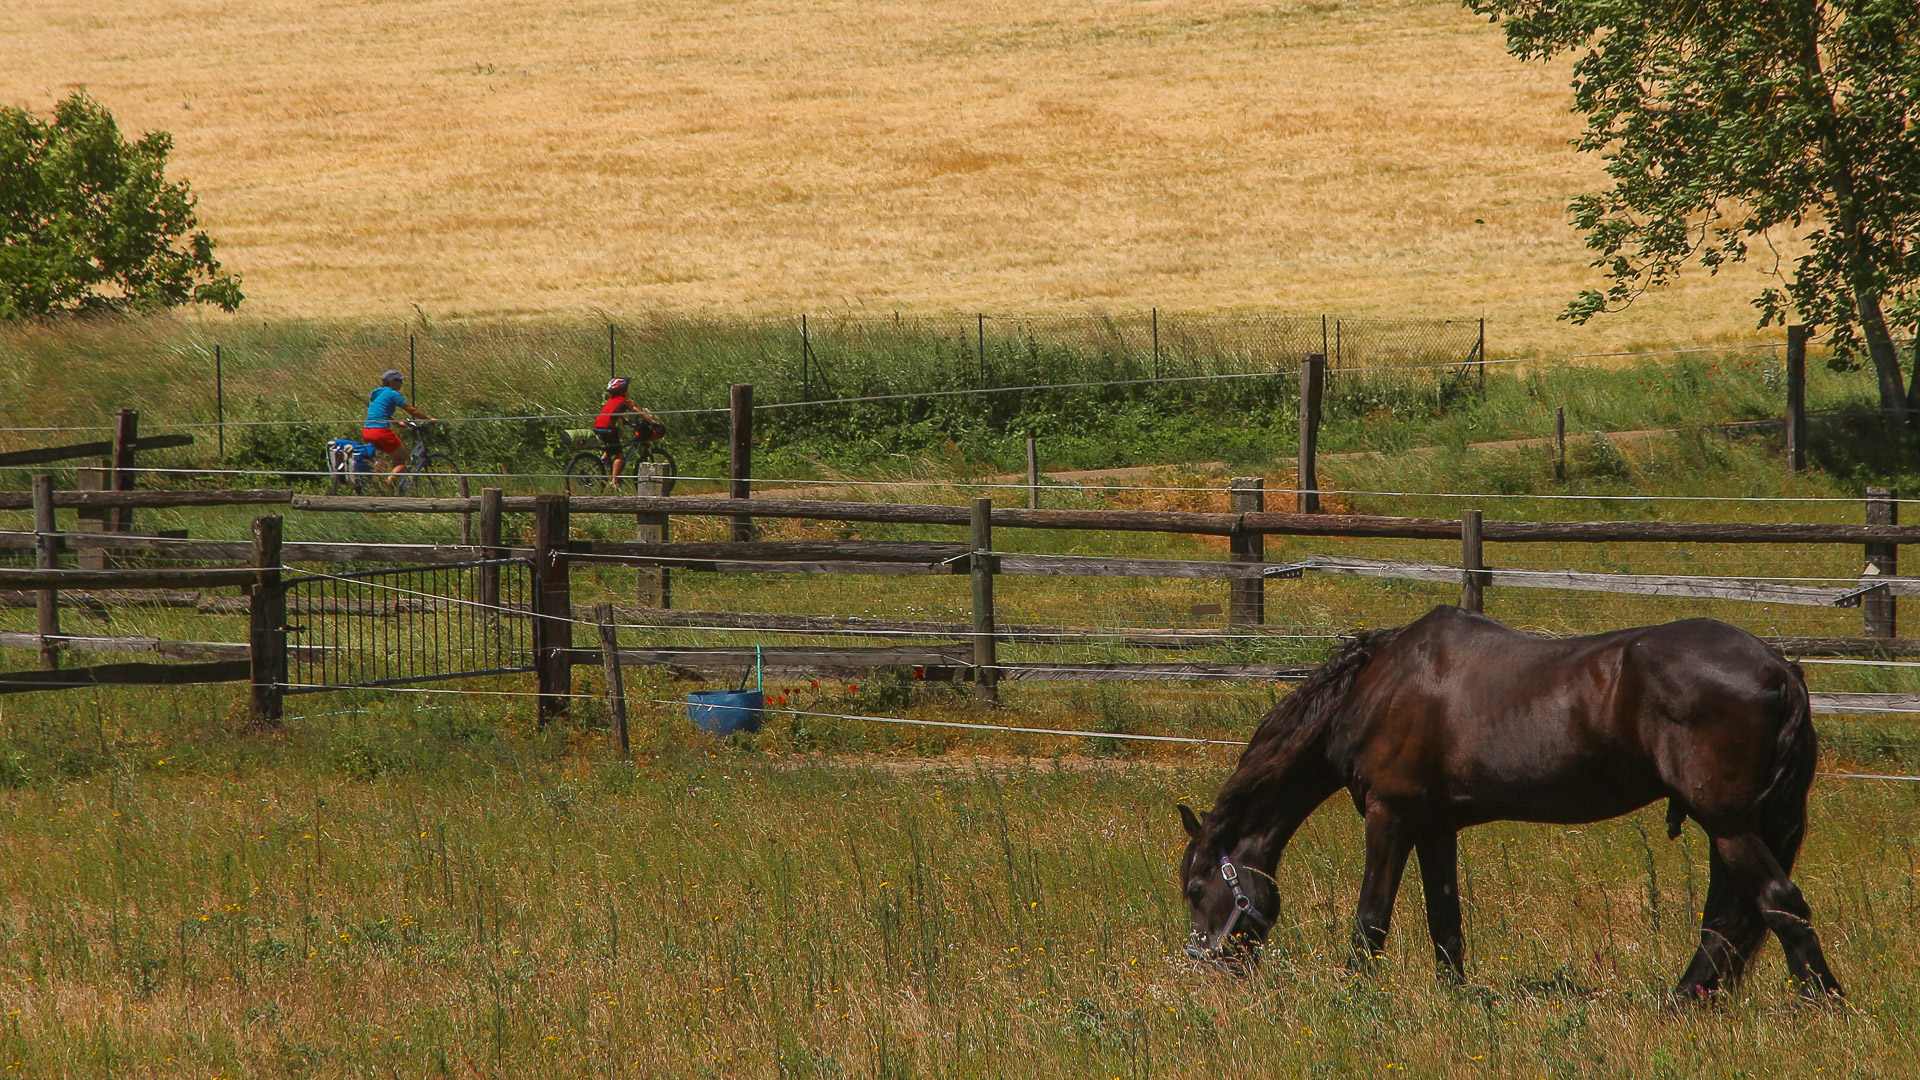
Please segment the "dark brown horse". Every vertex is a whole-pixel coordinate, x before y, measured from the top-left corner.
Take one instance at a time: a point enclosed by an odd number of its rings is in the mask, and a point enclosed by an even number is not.
[[[1612,818],[1666,798],[1670,837],[1691,817],[1711,838],[1710,878],[1697,953],[1678,985],[1683,997],[1706,997],[1736,982],[1770,928],[1783,945],[1793,980],[1810,996],[1841,993],[1811,925],[1811,911],[1789,875],[1802,841],[1817,749],[1801,670],[1764,642],[1732,626],[1704,618],[1569,639],[1534,637],[1459,608],[1441,606],[1407,627],[1364,634],[1318,668],[1262,722],[1207,815],[1179,807],[1189,837],[1180,879],[1190,905],[1196,958],[1226,959],[1264,938],[1280,908],[1272,872],[1295,829],[1324,801],[1345,787],[1365,822],[1366,859],[1354,933],[1357,958],[1381,952],[1406,859],[1418,853],[1432,943],[1443,975],[1463,978],[1463,952],[1455,834],[1463,828],[1500,819],[1576,825]]]

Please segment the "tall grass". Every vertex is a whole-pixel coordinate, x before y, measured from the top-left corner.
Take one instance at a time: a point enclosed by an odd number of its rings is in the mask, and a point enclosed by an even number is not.
[[[559,469],[559,432],[597,407],[608,369],[605,325],[575,324],[380,327],[365,323],[237,323],[219,328],[162,320],[116,320],[0,332],[0,426],[102,426],[115,406],[138,407],[147,430],[194,423],[194,448],[152,459],[178,466],[214,465],[214,345],[222,345],[228,421],[227,466],[276,470],[320,470],[325,440],[357,429],[368,387],[386,367],[418,370],[409,394],[434,414],[459,419],[440,439],[470,471],[550,473]],[[756,414],[757,472],[774,478],[888,474],[957,476],[1020,468],[1027,436],[1038,437],[1044,468],[1059,469],[1211,461],[1256,469],[1286,458],[1294,447],[1299,349],[1321,347],[1283,320],[1200,320],[1193,335],[1165,334],[1158,371],[1164,375],[1271,372],[1256,378],[926,397],[762,410]],[[618,368],[634,376],[642,402],[667,412],[671,441],[685,473],[714,476],[724,469],[727,386],[754,382],[758,403],[1151,378],[1155,356],[1138,326],[1084,319],[994,323],[983,339],[972,320],[815,324],[805,356],[797,322],[789,320],[663,321],[617,327]],[[1326,399],[1322,449],[1329,454],[1544,436],[1561,406],[1577,446],[1592,433],[1778,417],[1785,390],[1774,354],[1751,350],[1608,367],[1395,366],[1465,355],[1461,326],[1408,324],[1368,356],[1387,365],[1335,370]],[[1861,373],[1836,373],[1816,363],[1808,393],[1816,412],[1864,408],[1872,388]],[[1877,459],[1836,462],[1848,475],[1904,470],[1905,454],[1884,451]],[[64,436],[20,431],[0,436],[7,446],[45,445]],[[418,360],[407,360],[409,328]]]
[[[1514,1077],[1898,1075],[1915,1053],[1917,1001],[1906,972],[1920,937],[1911,784],[1821,779],[1811,839],[1798,873],[1853,1005],[1823,1012],[1795,1005],[1772,945],[1746,991],[1719,1008],[1674,1012],[1663,994],[1687,959],[1707,870],[1698,834],[1667,844],[1656,810],[1586,828],[1492,825],[1463,838],[1470,985],[1436,984],[1411,884],[1385,965],[1360,977],[1343,964],[1359,865],[1358,825],[1337,800],[1312,819],[1280,870],[1286,909],[1262,969],[1243,981],[1197,971],[1182,960],[1175,800],[1206,801],[1232,762],[1231,747],[1151,747],[1107,737],[1136,731],[1240,741],[1283,689],[1271,686],[1003,686],[1007,723],[1096,732],[1088,741],[864,724],[859,713],[986,722],[964,690],[897,675],[773,684],[782,713],[760,734],[715,744],[690,729],[664,672],[629,671],[638,764],[613,761],[598,702],[577,700],[572,720],[538,728],[523,698],[369,693],[292,698],[298,715],[279,734],[248,733],[235,687],[0,697],[0,1058],[27,1075],[1013,1077],[1284,1075]],[[1500,515],[1858,518],[1859,505],[1559,500],[1554,495],[1843,495],[1900,468],[1900,443],[1845,419],[1822,430],[1820,471],[1790,475],[1767,437],[1700,434],[1691,425],[1767,414],[1774,394],[1765,364],[1709,360],[1615,371],[1489,372],[1485,391],[1367,399],[1343,376],[1330,399],[1330,444],[1385,453],[1328,462],[1328,477],[1352,489],[1510,493],[1487,509]],[[964,620],[965,578],[869,579],[855,592],[803,577],[684,574],[675,581],[682,607]],[[1146,461],[1236,414],[1239,428],[1285,439],[1286,389],[1258,398],[1034,403],[1066,418],[1046,442]],[[1519,625],[1566,632],[1709,612],[1761,632],[1850,634],[1858,612],[1495,589],[1488,610]],[[998,599],[1008,620],[1102,626],[1205,625],[1192,607],[1222,599],[1220,582],[1005,579]],[[1501,547],[1495,565],[1568,565],[1621,571],[1847,577],[1859,567],[1849,548]],[[1269,619],[1311,633],[1403,621],[1456,594],[1448,586],[1311,577],[1269,586]],[[1624,453],[1577,439],[1567,482],[1540,451],[1466,451],[1464,442],[1532,434],[1554,403],[1568,407],[1574,430],[1672,425],[1689,431]],[[1821,718],[1831,771],[1914,773],[1920,749],[1908,725]],[[1008,531],[995,541],[1012,550],[1220,557],[1205,538]],[[71,627],[196,640],[243,640],[238,617],[119,608],[110,622],[70,607]],[[1184,467],[1169,486],[1213,490],[1110,493],[1051,487],[1050,504],[1224,508],[1220,472]],[[952,477],[990,465],[1012,422],[952,412],[926,429],[987,450],[898,467]],[[299,515],[288,526],[299,539],[450,537],[457,523]],[[1183,656],[1310,663],[1325,641],[1274,637]],[[1817,689],[1907,689],[1906,669],[1810,668]],[[142,513],[143,526],[243,536],[247,515]],[[1142,658],[1105,641],[1094,646],[1007,645],[1007,660]],[[1445,542],[1351,541],[1342,553],[1447,561],[1458,556]],[[1342,505],[1372,512],[1451,513],[1458,500],[1348,494]],[[575,601],[630,596],[630,574],[580,566]],[[739,634],[626,631],[635,644],[739,642]],[[239,379],[293,379],[309,341]],[[1127,450],[1117,417],[1155,415],[1157,439]],[[1270,559],[1333,547],[1323,538],[1270,539]],[[858,535],[904,540],[949,535],[929,527],[873,526]],[[1820,371],[1817,401],[1849,402],[1852,384]],[[831,535],[817,523],[767,523],[772,537]],[[724,522],[676,521],[677,537],[716,538]],[[466,689],[523,693],[524,680],[491,679]],[[29,630],[27,609],[6,609],[0,624]],[[917,487],[915,498],[958,499],[961,490]],[[75,395],[100,371],[77,365]],[[582,519],[583,534],[626,527]],[[74,404],[40,388],[49,411]]]
[[[1013,757],[930,767],[769,754],[751,743],[710,744],[666,710],[642,709],[637,767],[607,759],[601,733],[529,726],[520,707],[421,711],[383,705],[293,721],[281,735],[246,735],[219,713],[220,694],[178,691],[133,702],[117,694],[77,718],[49,704],[7,704],[7,760],[26,764],[0,793],[9,858],[0,865],[0,1056],[28,1076],[1216,1076],[1241,1070],[1311,1076],[1525,1077],[1898,1075],[1914,1052],[1917,1009],[1905,962],[1920,941],[1909,787],[1820,781],[1800,877],[1853,1004],[1828,1011],[1796,1007],[1771,944],[1746,991],[1723,1007],[1673,1012],[1663,994],[1686,960],[1706,876],[1698,834],[1665,843],[1654,811],[1591,827],[1494,826],[1467,832],[1462,849],[1470,984],[1454,991],[1436,983],[1411,883],[1385,965],[1370,976],[1348,972],[1342,958],[1359,868],[1357,822],[1337,800],[1310,821],[1280,869],[1285,911],[1262,970],[1247,980],[1198,971],[1181,957],[1185,921],[1172,873],[1182,838],[1171,803],[1206,799],[1231,760],[1225,753],[1169,755],[1130,764]],[[1920,761],[1904,732],[1878,760]]]

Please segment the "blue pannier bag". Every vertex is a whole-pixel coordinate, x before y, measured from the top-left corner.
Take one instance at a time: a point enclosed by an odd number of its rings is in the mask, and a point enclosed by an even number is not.
[[[343,438],[329,440],[327,447],[329,473],[339,479],[351,473],[371,473],[372,460],[377,451],[373,445]]]

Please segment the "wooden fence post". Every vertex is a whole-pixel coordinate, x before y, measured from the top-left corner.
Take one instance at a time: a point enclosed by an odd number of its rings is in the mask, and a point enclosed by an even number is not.
[[[1486,372],[1486,365],[1485,344],[1486,339],[1485,326],[1485,320],[1483,316],[1479,321],[1477,342],[1474,351],[1477,361],[1478,388],[1480,397],[1484,402],[1486,396],[1485,378]]]
[[[500,560],[504,555],[501,547],[502,539],[502,509],[503,491],[499,488],[483,488],[480,499],[479,542],[482,560]],[[497,616],[500,602],[500,568],[496,566],[483,566],[479,578],[479,601],[486,616]]]
[[[135,466],[139,416],[138,411],[122,408],[116,413],[111,464],[111,489],[115,491],[132,491],[136,483]],[[110,510],[111,532],[131,532],[133,527],[133,510],[129,507]]]
[[[1244,579],[1236,578],[1229,583],[1228,623],[1254,625],[1264,623],[1264,578]],[[1230,483],[1230,510],[1237,514],[1264,512],[1264,477],[1236,477]],[[1230,538],[1230,561],[1240,563],[1264,563],[1264,534],[1236,531]]]
[[[1325,354],[1309,354],[1304,359],[1301,370],[1298,431],[1297,504],[1299,513],[1320,513],[1320,507],[1317,487],[1316,454],[1326,367]]]
[[[35,533],[36,567],[40,569],[53,569],[57,567],[58,538],[53,501],[53,477],[47,474],[38,474],[33,477],[32,492],[33,525]],[[39,638],[39,662],[42,669],[59,668],[59,644],[56,639],[60,633],[57,590],[43,589],[36,593],[37,631]]]
[[[111,511],[94,509],[81,509],[76,511],[75,531],[92,533],[103,532],[109,530]],[[99,491],[105,489],[109,478],[108,470],[91,466],[76,468],[76,488],[81,491]],[[106,569],[109,565],[108,553],[103,550],[82,550],[76,554],[76,565],[83,569]]]
[[[730,403],[730,498],[747,500],[751,493],[751,465],[753,388],[751,384],[736,384],[731,388]],[[738,542],[750,541],[752,537],[752,518],[745,516],[733,516],[732,520],[732,539]]]
[[[1157,309],[1156,307],[1151,309],[1152,317],[1152,341],[1154,378],[1158,380],[1161,376],[1162,371],[1161,362],[1160,336]]]
[[[1786,440],[1789,466],[1792,471],[1799,472],[1806,468],[1807,437],[1805,399],[1805,367],[1808,327],[1801,325],[1788,325],[1787,332],[1786,376],[1787,405],[1786,414]]]
[[[1483,612],[1484,587],[1486,582],[1485,567],[1482,554],[1482,511],[1477,509],[1462,510],[1461,530],[1462,552],[1462,594],[1461,607],[1474,612]]]
[[[1558,483],[1567,480],[1566,433],[1564,407],[1556,407],[1554,430],[1554,453],[1553,476]]]
[[[1861,600],[1865,636],[1876,638],[1897,638],[1896,598],[1884,588],[1864,594]],[[1898,525],[1897,491],[1888,488],[1870,487],[1865,491],[1868,496],[1865,509],[1866,525]],[[1864,546],[1866,575],[1896,575],[1898,546],[1893,544],[1869,544]]]
[[[255,726],[276,726],[282,718],[284,689],[288,674],[288,657],[285,596],[280,568],[283,531],[283,519],[277,515],[254,518],[252,564],[258,570],[249,607],[251,718]]]
[[[985,497],[972,500],[970,518],[972,555],[970,561],[973,606],[972,621],[974,639],[973,650],[976,701],[986,705],[997,705],[997,665],[993,592],[993,567],[991,524],[992,501]]]
[[[614,621],[613,604],[603,601],[596,605],[596,619],[598,626],[610,719],[618,744],[622,760],[629,760],[631,755],[622,670]]]
[[[643,566],[637,570],[637,602],[643,606],[666,609],[671,607],[671,570],[664,566]],[[643,513],[636,515],[636,541],[650,543],[667,543],[670,536],[670,516],[665,513]],[[642,462],[634,466],[639,495],[658,497],[662,495],[663,484],[661,474],[665,467],[662,463]]]
[[[570,500],[567,494],[541,494],[534,497],[534,561],[535,565],[533,634],[540,723],[566,713],[572,688],[571,672],[572,624],[568,550],[570,535]]]
[[[1038,509],[1040,505],[1039,475],[1036,438],[1028,436],[1025,443],[1027,473],[1028,509]]]

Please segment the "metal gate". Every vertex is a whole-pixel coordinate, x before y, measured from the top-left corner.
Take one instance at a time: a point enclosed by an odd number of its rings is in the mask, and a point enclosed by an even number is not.
[[[503,559],[287,577],[285,581],[288,660],[285,693],[386,686],[536,670],[530,604],[533,594],[533,563],[526,559]]]

